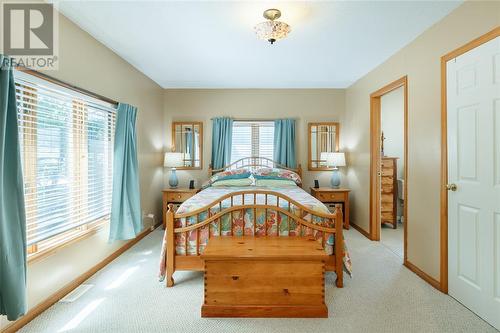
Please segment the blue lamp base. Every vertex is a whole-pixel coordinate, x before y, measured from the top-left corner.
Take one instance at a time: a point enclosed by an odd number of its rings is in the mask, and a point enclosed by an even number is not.
[[[338,168],[334,168],[333,173],[332,171],[331,184],[332,188],[340,188],[341,180],[341,176],[339,171]]]
[[[170,188],[177,188],[178,184],[178,178],[176,174],[176,168],[172,168],[172,171],[170,176],[169,181]]]

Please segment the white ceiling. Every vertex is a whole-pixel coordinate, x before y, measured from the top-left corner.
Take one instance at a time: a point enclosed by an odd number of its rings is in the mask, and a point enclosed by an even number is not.
[[[462,1],[312,1],[305,2],[257,1],[58,1],[59,9],[62,13],[164,88],[345,88],[380,64],[458,6]],[[254,25],[264,20],[262,14],[263,10],[275,7],[282,11],[282,20],[291,25],[292,31],[287,38],[272,45],[265,41],[257,39],[253,30]]]

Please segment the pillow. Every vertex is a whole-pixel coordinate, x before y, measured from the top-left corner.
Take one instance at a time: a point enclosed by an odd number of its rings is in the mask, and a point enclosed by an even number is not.
[[[256,186],[280,187],[289,186],[297,186],[297,185],[294,180],[284,179],[268,179],[264,178],[262,179],[257,179],[256,182]]]
[[[250,178],[241,178],[237,179],[225,179],[217,181],[211,185],[214,187],[225,186],[251,186],[253,182],[254,181]]]
[[[247,169],[243,168],[239,168],[239,169],[228,170],[226,171],[220,172],[212,176],[202,187],[202,189],[203,189],[219,181],[233,179],[241,179],[248,178],[251,174],[251,172]]]
[[[275,168],[261,168],[254,171],[253,174],[256,179],[285,179],[293,181],[298,185],[302,184],[300,176],[296,173],[290,170]]]
[[[210,178],[209,183],[213,183],[220,180],[235,179],[247,178],[252,174],[249,170],[244,168],[240,168],[240,169],[229,170],[217,173]]]

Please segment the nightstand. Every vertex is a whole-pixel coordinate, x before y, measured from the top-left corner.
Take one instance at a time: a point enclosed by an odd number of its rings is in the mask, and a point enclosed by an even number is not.
[[[172,203],[173,204],[180,204],[195,195],[200,189],[177,188],[169,188],[162,191],[163,195],[163,227],[165,230],[166,224],[166,213],[168,208],[168,204]]]
[[[320,201],[326,204],[341,203],[343,207],[344,227],[345,229],[349,229],[349,195],[350,189],[340,188],[339,189],[324,187],[316,188],[310,187],[311,195],[318,199]]]

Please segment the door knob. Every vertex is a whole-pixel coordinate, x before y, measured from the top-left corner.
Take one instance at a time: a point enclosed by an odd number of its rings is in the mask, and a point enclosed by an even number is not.
[[[457,185],[453,183],[451,184],[447,184],[446,187],[447,190],[456,191],[458,187],[457,186]]]

